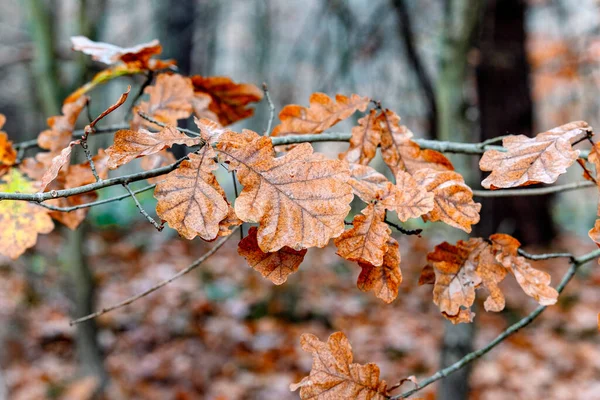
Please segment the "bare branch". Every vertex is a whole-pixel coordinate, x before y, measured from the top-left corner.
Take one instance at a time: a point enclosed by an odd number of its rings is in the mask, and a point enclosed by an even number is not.
[[[164,224],[158,224],[145,210],[137,198],[135,194],[131,189],[128,184],[123,184],[123,185],[133,199],[139,211],[159,232],[163,230],[164,226]]]
[[[154,124],[164,128],[168,126],[168,125],[162,122],[158,121],[147,114],[141,111],[138,111],[138,115],[144,119]],[[195,137],[200,137],[201,135],[200,133],[187,129],[179,127],[174,127],[181,132],[188,134]]]
[[[267,100],[269,107],[270,113],[268,122],[267,127],[264,133],[264,136],[269,136],[271,132],[272,123],[274,119],[274,116],[275,108],[269,93],[267,84],[263,82],[263,90],[265,95],[265,99]]]
[[[390,397],[391,400],[403,399],[419,391],[425,387],[459,370],[482,356],[491,350],[511,335],[529,324],[539,316],[548,306],[539,306],[531,313],[516,323],[512,325],[484,347],[468,354],[455,363],[437,372],[431,376],[421,381],[418,387],[395,396]],[[560,294],[567,284],[573,277],[580,266],[600,256],[600,249],[596,250],[574,259],[571,262],[571,266],[560,282],[556,289]],[[544,259],[543,257],[549,255],[537,255],[538,259]]]
[[[81,209],[92,207],[109,203],[122,200],[130,197],[129,193],[106,199],[96,201],[79,205],[67,207],[59,207],[44,203],[39,203],[39,205],[50,210],[60,212],[67,212],[67,213]],[[133,191],[134,194],[138,194],[155,188],[156,184],[146,186],[140,189]]]
[[[160,282],[152,287],[121,302],[101,309],[101,310],[83,317],[70,321],[70,325],[75,325],[100,316],[109,312],[126,306],[154,292],[195,269],[220,249],[239,227],[234,227],[230,235],[221,239],[207,252],[183,270],[169,278]]]
[[[473,195],[476,197],[501,197],[524,196],[532,196],[549,194],[587,188],[595,186],[595,182],[584,181],[579,182],[574,182],[566,184],[538,188],[534,188],[495,190],[473,190]]]

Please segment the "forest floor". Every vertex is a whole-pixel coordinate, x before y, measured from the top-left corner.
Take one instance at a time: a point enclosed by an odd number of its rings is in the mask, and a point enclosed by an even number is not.
[[[234,239],[197,270],[125,308],[106,314],[98,319],[100,343],[105,353],[105,366],[111,378],[106,399],[190,400],[195,399],[298,399],[298,394],[289,391],[289,384],[300,380],[311,368],[311,356],[300,349],[299,338],[305,332],[316,334],[322,341],[335,331],[344,331],[352,345],[355,363],[375,362],[380,366],[382,378],[392,385],[410,375],[423,379],[438,369],[443,320],[431,298],[431,287],[416,284],[427,253],[434,245],[427,238],[400,237],[403,280],[398,298],[390,306],[355,287],[360,269],[335,255],[335,248],[312,249],[296,274],[291,275],[286,283],[277,287],[247,266],[237,254]],[[57,233],[40,237],[36,251],[15,262],[0,259],[0,365],[12,400],[27,400],[51,398],[87,399],[95,386],[95,380],[78,378],[74,347],[75,328],[69,326],[70,315],[69,284],[60,262],[62,238]],[[600,336],[597,330],[597,315],[600,310],[600,269],[594,261],[585,266],[561,296],[558,305],[550,307],[532,325],[519,332],[476,362],[472,379],[472,399],[600,399]],[[98,308],[113,304],[175,274],[211,247],[211,243],[183,240],[153,231],[145,224],[132,231],[99,230],[89,235],[85,250],[98,282]],[[512,279],[500,284],[507,298],[506,310],[497,314],[484,312],[480,296],[477,309],[475,348],[483,346],[511,324],[536,307],[535,301],[525,296]],[[557,240],[551,251],[567,250],[579,255],[594,248],[588,239],[565,236]],[[555,286],[568,267],[564,258],[534,263],[535,267],[550,272]],[[435,384],[418,393],[420,398],[435,399]],[[400,390],[412,389],[412,382],[405,382]]]

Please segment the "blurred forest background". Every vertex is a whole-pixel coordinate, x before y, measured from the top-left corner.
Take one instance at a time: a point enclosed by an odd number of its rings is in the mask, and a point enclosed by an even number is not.
[[[311,252],[300,269],[284,286],[276,287],[247,266],[231,242],[200,269],[132,305],[75,328],[68,325],[69,319],[124,299],[181,270],[211,246],[202,242],[181,240],[170,228],[159,234],[141,217],[130,199],[92,210],[85,225],[74,232],[64,229],[39,238],[37,247],[15,262],[0,257],[0,399],[295,399],[287,387],[309,371],[311,358],[299,348],[300,333],[315,333],[323,340],[333,331],[344,330],[353,345],[356,362],[377,362],[390,385],[410,375],[424,377],[488,341],[536,305],[515,287],[505,283],[507,309],[495,316],[479,310],[475,324],[455,327],[445,324],[431,301],[431,287],[416,285],[427,254],[440,241],[465,238],[460,232],[427,223],[422,238],[400,236],[404,280],[398,299],[389,306],[354,287],[359,270],[336,257],[333,247]],[[579,118],[600,127],[600,1],[594,0],[68,0],[3,0],[0,6],[0,112],[8,117],[4,129],[14,142],[35,138],[46,126],[46,117],[58,114],[63,98],[102,68],[85,56],[71,52],[69,36],[78,35],[127,47],[159,38],[165,58],[175,58],[182,74],[226,75],[240,82],[267,83],[277,111],[289,103],[307,104],[312,92],[368,95],[399,114],[416,136],[442,140],[475,142],[506,134],[533,134]],[[595,321],[600,301],[598,268],[587,267],[559,301],[532,325],[468,368],[419,393],[429,399],[600,399],[600,344]],[[586,233],[594,225],[597,195],[594,188],[550,197],[483,200],[482,220],[473,233],[482,237],[499,231],[514,235],[531,250],[567,250],[576,254],[594,248]],[[120,79],[92,93],[92,109],[102,111],[117,98],[127,84],[140,87],[143,77]],[[476,158],[451,157],[472,188],[479,188],[480,177]],[[232,127],[265,130],[270,110],[264,102],[257,105],[255,116]],[[555,283],[568,265],[560,261],[539,262],[536,267],[550,271]],[[318,147],[334,156],[345,144]],[[575,168],[560,181],[581,179]],[[105,124],[122,122],[123,115],[116,113]],[[152,209],[151,192],[141,198]],[[335,129],[351,129],[348,123]]]

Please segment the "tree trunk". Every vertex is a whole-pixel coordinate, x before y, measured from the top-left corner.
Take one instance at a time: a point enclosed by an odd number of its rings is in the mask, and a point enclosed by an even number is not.
[[[480,63],[477,70],[478,93],[480,108],[481,140],[508,134],[522,134],[531,136],[533,132],[533,106],[530,92],[529,65],[527,60],[525,44],[526,40],[525,21],[526,2],[522,0],[487,1],[482,32]],[[556,234],[550,210],[551,195],[546,196],[503,198],[482,198],[481,223],[475,227],[478,235],[487,236],[498,231],[511,234],[525,244],[548,244]]]

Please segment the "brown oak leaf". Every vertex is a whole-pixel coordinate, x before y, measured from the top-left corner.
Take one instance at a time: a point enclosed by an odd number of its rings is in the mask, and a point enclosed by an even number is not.
[[[338,160],[329,160],[319,154],[313,154],[312,146],[308,143],[300,144],[282,157],[275,158],[271,140],[267,137],[262,137],[251,131],[245,130],[240,134],[229,132],[222,134],[217,145],[221,158],[237,171],[237,177],[244,188],[235,202],[235,211],[239,218],[247,222],[255,222],[260,223],[257,234],[259,247],[265,252],[274,252],[286,246],[299,250],[310,247],[324,247],[330,239],[338,236],[344,231],[344,219],[350,209],[350,203],[353,197],[351,187],[347,182],[350,175],[347,164]]]
[[[190,78],[175,74],[159,74],[154,84],[145,88],[143,92],[149,95],[148,101],[144,101],[134,108],[134,117],[131,124],[133,130],[137,130],[140,126],[144,126],[159,129],[157,125],[143,119],[138,113],[141,112],[148,115],[157,121],[161,122],[168,125],[177,126],[177,120],[188,118],[192,112],[192,101],[194,97],[194,90]]]
[[[473,192],[465,183],[461,175],[453,171],[439,171],[432,169],[419,169],[413,176],[419,185],[434,194],[434,209],[422,217],[426,221],[441,221],[449,225],[463,230],[466,232],[471,232],[471,225],[477,224],[480,219],[479,212],[482,204],[473,202]]]
[[[402,281],[402,276],[400,268],[401,259],[398,242],[394,238],[390,237],[387,243],[387,250],[383,258],[383,262],[381,266],[377,266],[359,261],[359,265],[362,269],[357,282],[357,286],[360,290],[365,291],[372,290],[378,298],[387,303],[391,303],[398,295],[399,286]]]
[[[353,227],[340,235],[334,242],[338,250],[337,254],[350,261],[355,261],[362,262],[376,266],[381,266],[384,261],[384,256],[388,249],[388,242],[392,231],[384,221],[385,217],[385,208],[380,205],[370,203],[362,212],[354,217],[353,223]]]
[[[348,118],[358,110],[362,112],[368,106],[370,99],[354,94],[349,97],[340,94],[336,95],[335,101],[323,93],[313,93],[310,97],[309,102],[310,106],[307,108],[296,104],[287,105],[280,111],[279,118],[282,123],[273,129],[272,136],[280,136],[292,134],[299,134],[320,133],[333,126],[344,119]]]
[[[482,181],[482,186],[489,189],[509,188],[540,183],[554,183],[579,156],[579,150],[572,149],[572,144],[590,134],[592,129],[585,121],[575,121],[539,134],[534,139],[523,135],[512,135],[503,139],[503,146],[507,151],[490,150],[486,151],[480,161],[479,166],[482,171],[493,171],[490,175]]]
[[[157,184],[154,195],[158,202],[156,208],[157,215],[165,221],[183,237],[190,240],[197,236],[209,241],[215,239],[218,235],[220,222],[228,216],[229,206],[226,200],[224,191],[219,185],[213,173],[217,168],[216,155],[211,146],[204,146],[198,154],[189,154],[189,160],[183,161],[177,169],[168,174],[164,180]]]
[[[191,78],[196,95],[205,94],[210,95],[211,101],[208,106],[208,110],[217,116],[219,122],[224,126],[229,125],[242,119],[248,118],[253,115],[254,110],[248,107],[249,104],[261,101],[263,97],[263,92],[256,85],[242,83],[240,84],[234,82],[228,77],[222,76],[204,77],[197,75]],[[197,115],[199,118],[203,116],[198,107],[196,107]]]
[[[9,170],[11,166],[15,164],[17,157],[17,153],[13,147],[12,142],[8,139],[8,135],[4,132],[0,130],[0,176],[4,175]],[[6,121],[5,115],[0,114],[0,129],[2,129]]]
[[[525,258],[520,256],[516,256],[500,253],[495,258],[506,268],[512,272],[520,286],[527,295],[534,298],[540,305],[550,305],[555,304],[558,298],[558,293],[554,288],[550,286],[551,277],[548,273],[532,268]]]
[[[38,145],[43,149],[56,153],[67,147],[72,140],[73,131],[79,115],[88,102],[88,96],[81,96],[76,101],[64,104],[62,108],[62,115],[48,118],[47,122],[50,128],[40,133],[38,137]]]
[[[258,247],[257,234],[257,227],[251,227],[248,232],[247,236],[239,242],[238,249],[238,254],[246,259],[246,262],[255,270],[261,273],[263,277],[268,279],[277,285],[283,284],[287,279],[289,275],[297,271],[307,252],[307,249],[295,250],[289,247],[284,247],[275,252],[265,253]]]
[[[379,121],[376,110],[371,110],[369,114],[358,120],[358,126],[352,127],[352,136],[350,140],[350,145],[347,151],[341,154],[338,158],[344,159],[351,163],[366,165],[375,157],[376,152],[381,140],[381,130]]]
[[[126,129],[117,131],[114,138],[114,143],[105,151],[109,155],[108,166],[111,169],[115,169],[139,157],[145,156],[157,153],[176,144],[191,146],[197,145],[201,143],[203,139],[189,137],[182,133],[173,126],[168,126],[157,132],[153,132],[143,129],[136,131]]]
[[[337,399],[374,400],[383,400],[387,398],[387,382],[379,380],[380,371],[378,365],[371,363],[364,365],[353,363],[352,349],[346,336],[341,332],[336,332],[331,335],[326,343],[322,342],[314,335],[305,333],[301,336],[301,345],[303,350],[312,354],[313,358],[313,364],[309,376],[303,378],[299,383],[290,385],[290,390],[295,391],[300,389],[300,399],[311,399],[332,400]]]

